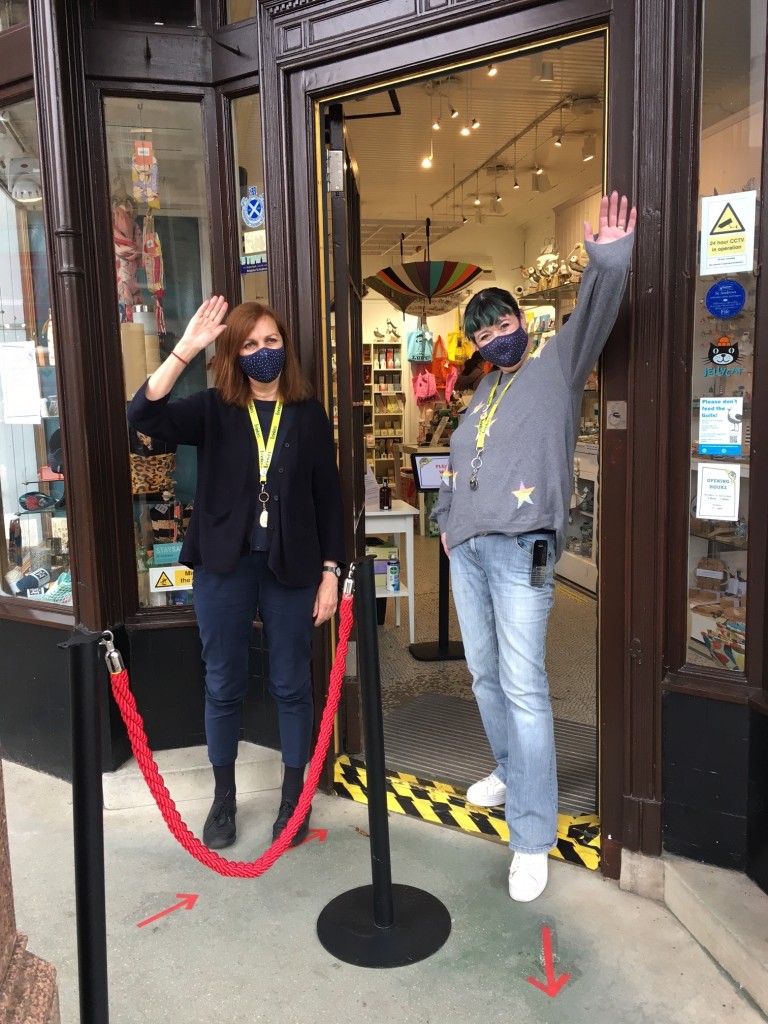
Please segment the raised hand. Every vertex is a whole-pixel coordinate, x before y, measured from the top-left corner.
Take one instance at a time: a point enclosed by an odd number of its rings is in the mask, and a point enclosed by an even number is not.
[[[628,201],[626,196],[622,196],[619,201],[618,191],[613,191],[610,196],[602,196],[599,213],[599,230],[596,237],[589,222],[584,222],[585,241],[592,241],[599,244],[609,243],[634,232],[637,214],[636,208],[632,207],[627,215]]]
[[[205,300],[190,320],[179,343],[187,351],[195,354],[202,351],[215,341],[224,330],[226,325],[222,323],[228,308],[228,304],[223,296],[215,296],[210,299]]]

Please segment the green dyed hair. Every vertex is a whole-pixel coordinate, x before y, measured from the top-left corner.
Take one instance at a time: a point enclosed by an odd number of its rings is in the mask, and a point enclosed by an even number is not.
[[[491,287],[476,293],[469,302],[464,312],[464,333],[468,339],[473,340],[476,333],[483,329],[496,324],[501,317],[511,314],[520,320],[520,310],[517,302],[509,291],[495,287]]]

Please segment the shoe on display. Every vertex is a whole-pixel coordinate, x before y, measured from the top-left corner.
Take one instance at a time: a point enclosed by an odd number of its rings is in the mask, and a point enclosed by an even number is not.
[[[286,827],[295,809],[296,805],[289,801],[283,800],[280,805],[277,818],[273,825],[273,841],[278,839]],[[293,847],[298,846],[307,836],[309,828],[309,822],[312,810],[311,806],[304,820],[300,826],[290,845]]]
[[[214,800],[205,823],[203,833],[203,842],[206,847],[214,850],[226,848],[234,843],[236,838],[236,827],[235,823],[236,807],[236,801],[225,796],[224,800],[219,798]]]
[[[517,902],[531,902],[541,895],[547,885],[548,877],[548,853],[529,854],[514,852],[509,874],[509,893],[511,898]]]
[[[506,785],[493,773],[469,787],[466,796],[468,802],[478,806],[491,807],[504,805],[506,798]]]
[[[376,328],[373,332],[375,338],[379,341],[380,341],[385,339],[385,335]]]
[[[397,330],[395,326],[389,318],[386,323],[388,328],[390,332],[393,337],[399,339],[400,335]]]

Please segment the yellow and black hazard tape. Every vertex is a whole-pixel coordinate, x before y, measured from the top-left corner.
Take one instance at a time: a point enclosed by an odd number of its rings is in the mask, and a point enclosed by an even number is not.
[[[388,770],[386,774],[387,807],[390,812],[409,815],[473,834],[508,843],[509,833],[502,808],[482,808],[468,803],[464,792],[446,783],[422,779],[407,773]],[[557,845],[550,855],[558,859],[581,864],[593,870],[598,868],[600,861],[600,828],[598,816],[591,814],[572,816],[559,814],[558,819],[558,834]],[[339,795],[367,804],[367,773],[364,763],[343,755],[335,761],[334,788]]]

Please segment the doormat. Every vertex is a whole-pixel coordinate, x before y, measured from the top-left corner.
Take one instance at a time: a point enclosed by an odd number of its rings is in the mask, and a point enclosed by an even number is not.
[[[427,693],[399,706],[384,716],[384,736],[387,767],[428,779],[442,780],[462,790],[490,773],[495,766],[475,701],[439,694]],[[560,813],[567,815],[593,814],[597,812],[597,731],[595,726],[554,719]]]

